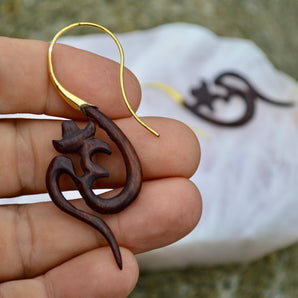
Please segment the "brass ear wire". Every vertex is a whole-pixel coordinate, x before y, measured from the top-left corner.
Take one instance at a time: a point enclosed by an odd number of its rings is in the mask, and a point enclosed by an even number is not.
[[[54,37],[50,44],[48,52],[48,62],[49,74],[52,82],[58,92],[69,105],[85,114],[84,110],[84,106],[88,105],[93,106],[92,104],[88,103],[67,90],[60,83],[55,75],[52,60],[52,56],[53,48],[56,42],[61,35],[67,31],[73,28],[81,26],[88,26],[97,28],[103,31],[109,35],[115,42],[118,48],[120,55],[120,83],[122,95],[126,105],[128,109],[134,118],[144,127],[153,134],[158,137],[159,133],[157,132],[142,121],[135,113],[131,107],[127,98],[124,86],[124,56],[122,47],[119,41],[113,33],[106,28],[100,25],[94,23],[84,22],[78,22],[65,27],[58,32]]]
[[[146,88],[150,88],[160,90],[164,92],[175,102],[183,107],[185,107],[185,102],[182,94],[172,87],[162,82],[152,81],[154,82],[149,82],[142,85]],[[207,140],[211,139],[210,135],[206,132],[198,127],[187,123],[184,123],[190,128],[200,136]]]
[[[144,83],[144,87],[156,89],[158,89],[164,92],[170,96],[175,102],[183,106],[184,102],[184,100],[183,95],[176,90],[172,87],[164,83],[160,82],[149,82],[145,84]]]

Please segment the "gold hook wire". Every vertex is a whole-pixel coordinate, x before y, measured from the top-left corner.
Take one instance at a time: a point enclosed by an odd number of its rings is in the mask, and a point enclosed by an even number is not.
[[[58,38],[64,33],[70,29],[75,27],[84,26],[89,26],[97,28],[103,31],[109,35],[115,42],[118,48],[120,55],[120,83],[122,95],[126,105],[128,109],[132,115],[139,123],[156,136],[158,137],[159,133],[157,132],[142,121],[135,113],[131,107],[127,98],[124,86],[124,56],[122,47],[119,41],[113,33],[106,28],[100,25],[94,23],[86,22],[78,22],[65,27],[58,32],[54,37],[50,44],[48,55],[48,62],[49,74],[52,82],[56,89],[66,102],[75,109],[80,110],[84,115],[83,105],[93,105],[88,103],[67,90],[62,86],[55,75],[52,60],[52,56],[53,48]]]
[[[185,107],[184,104],[184,98],[182,94],[172,87],[162,82],[149,82],[143,85],[146,88],[151,88],[160,90],[164,92],[172,99],[177,103],[183,107]],[[186,123],[190,128],[200,136],[207,140],[210,140],[211,138],[208,133],[198,127],[197,126]]]

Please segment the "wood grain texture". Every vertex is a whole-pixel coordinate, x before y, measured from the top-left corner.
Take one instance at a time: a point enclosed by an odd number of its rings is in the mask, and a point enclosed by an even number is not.
[[[102,198],[93,192],[92,187],[94,181],[100,178],[109,176],[108,172],[103,168],[92,161],[92,156],[99,152],[107,154],[111,154],[111,147],[105,142],[95,138],[95,124],[91,119],[84,129],[79,129],[77,125],[72,120],[64,121],[62,125],[63,139],[58,141],[53,141],[53,145],[57,151],[64,154],[73,153],[78,153],[81,157],[81,166],[84,174],[79,177],[76,173],[71,159],[63,155],[55,157],[50,164],[47,172],[46,179],[47,188],[52,201],[63,211],[83,221],[97,229],[106,239],[112,250],[117,263],[120,269],[122,269],[122,261],[118,245],[112,232],[105,222],[98,217],[78,209],[71,204],[63,195],[59,185],[60,175],[65,174],[70,176],[74,182],[83,198],[90,208],[102,214],[111,214],[120,212],[135,200],[140,191],[142,183],[142,172],[139,160],[134,148],[118,126],[95,107],[86,104],[82,109],[88,117],[94,120],[107,133],[110,138],[118,147],[122,154],[126,168],[126,183],[120,193],[109,199]]]

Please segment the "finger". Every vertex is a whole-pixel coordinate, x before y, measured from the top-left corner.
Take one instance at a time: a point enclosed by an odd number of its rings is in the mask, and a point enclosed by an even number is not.
[[[48,73],[47,60],[48,43],[39,41],[15,39],[0,37],[0,50],[1,54],[0,59],[0,113],[4,114],[17,113],[24,113],[45,114],[66,117],[84,117],[81,113],[75,112],[73,108],[69,107],[57,93],[50,81]],[[100,107],[101,111],[112,118],[116,118],[128,116],[129,112],[122,98],[119,77],[119,64],[110,60],[91,53],[66,46],[60,45],[56,45],[53,54],[53,65],[58,79],[65,88],[77,96],[85,100]],[[131,72],[126,69],[124,75],[125,87],[130,104],[134,109],[138,106],[141,94],[139,85],[137,80]]]
[[[123,270],[121,270],[114,264],[112,255],[107,248],[101,248],[86,253],[74,258],[59,266],[50,270],[45,274],[34,279],[20,280],[3,283],[0,286],[0,296],[4,298],[49,298],[70,297],[74,298],[81,297],[95,298],[100,297],[127,297],[135,286],[138,278],[138,265],[133,255],[126,249],[121,248],[121,253],[123,258],[124,264]]]
[[[1,262],[0,271],[0,280],[6,280],[36,276],[65,261],[91,249],[107,245],[105,239],[96,230],[59,210],[52,203],[41,203],[31,205],[15,206],[4,206],[0,208],[0,216],[2,223],[0,227],[1,243],[6,243],[0,247]],[[112,230],[120,246],[127,247],[135,253],[139,253],[166,245],[176,241],[191,231],[199,220],[201,212],[201,199],[197,188],[188,180],[184,178],[167,178],[143,183],[140,194],[136,200],[123,211],[117,214],[108,216],[96,215],[103,219]],[[83,201],[78,200],[72,202],[77,208],[91,212]]]
[[[5,120],[0,126],[0,132],[4,146],[0,158],[1,167],[9,170],[0,172],[0,185],[7,186],[0,189],[0,196],[5,197],[23,194],[46,192],[45,179],[45,174],[51,159],[58,155],[51,143],[53,139],[61,139],[61,123],[57,121],[13,120]],[[196,171],[200,158],[200,148],[197,138],[190,129],[183,124],[174,120],[158,118],[149,118],[145,120],[149,125],[157,128],[161,135],[158,139],[149,133],[132,118],[125,118],[115,121],[133,144],[140,159],[143,170],[143,175],[145,180],[174,176],[189,177]],[[112,155],[100,154],[95,156],[95,162],[106,169],[110,174],[110,178],[101,178],[95,187],[104,188],[113,188],[125,183],[126,171],[121,153],[106,135],[99,131],[97,137],[103,139],[112,146]],[[74,184],[68,178],[63,185],[63,189],[70,189]],[[75,155],[76,164],[79,164],[80,155]]]

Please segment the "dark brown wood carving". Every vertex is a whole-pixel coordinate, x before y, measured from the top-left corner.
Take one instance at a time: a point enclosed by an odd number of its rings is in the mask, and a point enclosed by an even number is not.
[[[57,151],[63,154],[74,153],[79,153],[81,157],[81,166],[84,174],[80,176],[76,173],[71,159],[65,156],[58,156],[54,158],[50,164],[47,172],[46,181],[49,194],[53,202],[63,211],[87,223],[99,231],[105,238],[109,244],[113,252],[116,261],[120,269],[122,269],[122,261],[121,256],[117,242],[111,230],[103,220],[96,216],[78,209],[71,204],[63,195],[59,185],[60,175],[65,174],[69,175],[74,182],[83,198],[89,207],[102,214],[111,214],[120,212],[130,204],[137,196],[141,188],[142,180],[142,172],[139,160],[133,147],[129,141],[117,125],[95,107],[88,105],[84,105],[82,109],[88,118],[94,119],[99,126],[106,131],[110,138],[118,147],[122,154],[126,168],[126,183],[120,193],[109,199],[104,199],[94,193],[92,189],[93,182],[100,178],[109,176],[109,173],[103,168],[92,161],[92,156],[97,152],[111,154],[111,147],[105,142],[95,138],[95,124],[91,119],[84,129],[79,129],[77,125],[72,120],[64,121],[62,125],[63,139],[58,141],[53,141],[53,145]]]
[[[184,102],[185,107],[195,114],[201,118],[210,122],[217,125],[224,126],[233,127],[240,126],[244,124],[249,121],[253,117],[255,110],[255,100],[258,98],[268,103],[280,106],[289,107],[295,104],[292,102],[281,102],[270,99],[262,94],[254,88],[250,82],[241,75],[237,73],[233,72],[224,72],[218,76],[214,81],[215,85],[219,86],[225,89],[225,94],[216,93],[209,90],[206,82],[204,80],[199,87],[191,90],[192,95],[195,97],[195,103],[191,103]],[[228,121],[223,121],[209,116],[203,113],[200,109],[201,106],[205,106],[209,108],[212,112],[214,109],[213,105],[215,101],[220,99],[228,102],[233,96],[237,96],[237,97],[242,99],[245,104],[246,109],[243,115],[236,120]],[[231,78],[241,80],[239,81],[245,84],[245,88],[240,88],[237,86],[227,82],[226,80]]]

